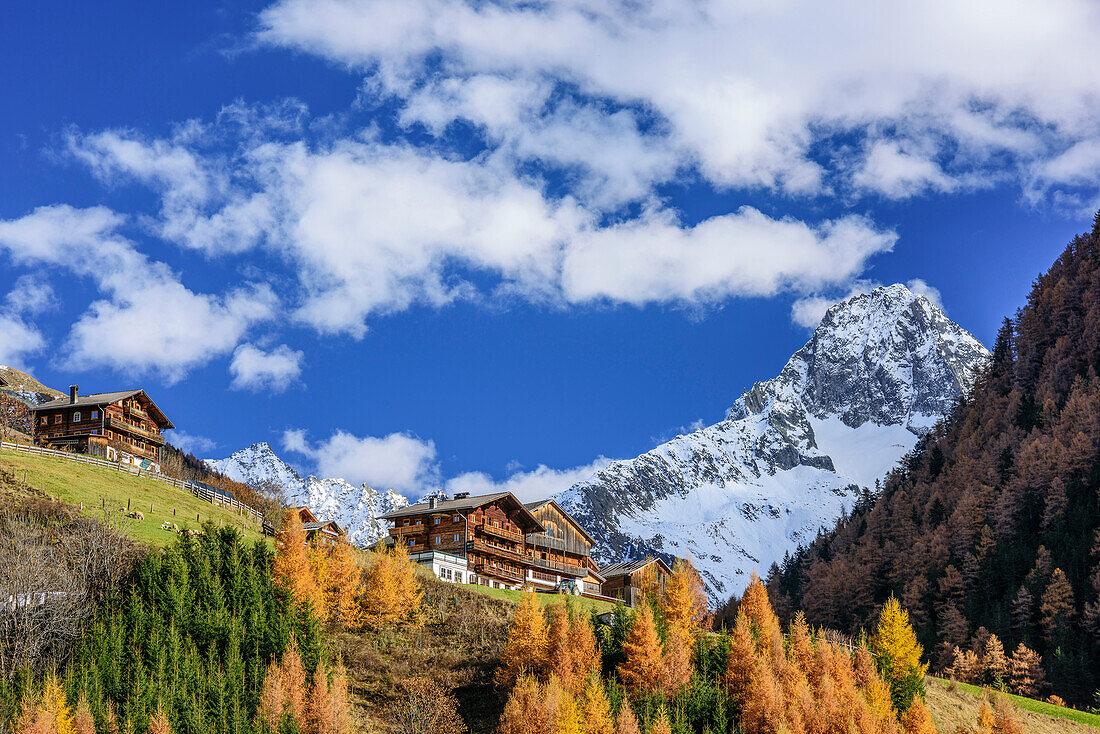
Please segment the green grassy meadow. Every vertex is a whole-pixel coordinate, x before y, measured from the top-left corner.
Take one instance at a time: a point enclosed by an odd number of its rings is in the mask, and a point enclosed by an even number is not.
[[[263,537],[259,520],[207,502],[186,491],[162,482],[138,477],[112,469],[77,463],[61,458],[34,455],[8,450],[0,450],[0,466],[6,471],[12,471],[19,482],[24,480],[32,488],[73,505],[82,506],[85,515],[102,517],[102,507],[115,511],[129,507],[144,514],[144,520],[125,519],[124,532],[138,540],[157,547],[169,544],[176,537],[173,532],[161,529],[162,522],[169,521],[183,528],[197,529],[204,521],[237,526],[248,541]]]

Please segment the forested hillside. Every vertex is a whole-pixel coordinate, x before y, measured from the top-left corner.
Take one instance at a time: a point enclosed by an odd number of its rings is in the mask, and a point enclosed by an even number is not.
[[[990,632],[1012,651],[1021,641],[1041,654],[1052,691],[1073,703],[1092,703],[1100,666],[1100,456],[1100,214],[1091,233],[1077,237],[1046,273],[1037,278],[1026,305],[999,331],[990,364],[970,395],[890,474],[877,498],[859,503],[854,512],[769,576],[769,592],[780,610],[803,609],[810,623],[854,631],[868,625],[889,595],[896,594],[912,616],[922,641],[940,669],[952,664],[956,647],[983,655]]]

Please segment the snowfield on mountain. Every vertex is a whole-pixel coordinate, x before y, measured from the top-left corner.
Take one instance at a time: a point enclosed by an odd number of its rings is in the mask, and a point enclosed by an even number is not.
[[[871,489],[971,385],[976,372],[990,352],[929,300],[900,284],[852,297],[829,308],[807,344],[794,354],[777,377],[754,385],[735,402],[722,422],[671,440],[634,459],[614,462],[556,497],[600,541],[595,553],[601,564],[652,555],[690,557],[702,574],[709,594],[717,602],[743,590],[753,569],[763,576],[772,565],[849,510],[863,488]]]

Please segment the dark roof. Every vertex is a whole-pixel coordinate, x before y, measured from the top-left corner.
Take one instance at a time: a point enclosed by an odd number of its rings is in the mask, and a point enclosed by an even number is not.
[[[71,398],[66,396],[41,404],[32,408],[33,412],[68,407],[94,407],[111,404],[140,394],[144,395],[152,408],[152,414],[155,419],[159,416],[158,423],[163,424],[162,428],[170,429],[175,427],[171,422],[142,389],[134,389],[125,391],[79,395],[75,402],[70,402]]]
[[[597,541],[589,535],[583,526],[571,515],[566,511],[553,499],[547,499],[539,501],[526,503],[525,507],[532,512],[548,504],[552,504],[558,511],[572,523],[591,544],[596,545]]]
[[[338,535],[341,531],[338,525],[335,521],[319,521],[317,522],[307,522],[302,525],[304,531],[316,530],[331,526],[335,527]]]
[[[600,569],[600,574],[607,579],[617,576],[631,574],[649,565],[654,562],[658,562],[667,572],[671,573],[671,570],[665,562],[658,557],[651,557],[612,564]]]
[[[1,374],[0,376],[0,387],[6,386],[8,384],[7,382]]]
[[[537,528],[536,532],[546,530],[531,513],[529,509],[509,492],[500,492],[484,495],[467,497],[459,499],[438,501],[433,509],[427,502],[419,503],[382,515],[381,519],[391,520],[434,512],[443,513],[464,510],[470,510],[500,499],[509,498],[526,514]]]

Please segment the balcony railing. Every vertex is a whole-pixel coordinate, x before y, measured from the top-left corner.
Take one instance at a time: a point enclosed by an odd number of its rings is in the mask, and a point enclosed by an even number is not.
[[[480,552],[500,556],[519,563],[527,563],[530,559],[521,552],[510,550],[475,538],[467,541],[467,552]]]
[[[586,568],[535,558],[528,557],[527,562],[530,565],[540,569],[545,569],[552,570],[559,573],[565,573],[580,578],[586,576],[588,572]]]
[[[525,539],[524,534],[513,532],[484,522],[476,524],[475,528],[480,530],[486,534],[494,535],[517,543],[523,543]]]
[[[129,423],[113,415],[108,415],[106,421],[107,426],[116,429],[132,433],[151,443],[162,445],[165,443],[165,439],[160,435]]]
[[[510,570],[485,564],[475,564],[474,568],[475,572],[480,575],[493,576],[518,584],[523,583],[525,580],[523,573]]]
[[[389,531],[392,536],[413,535],[422,534],[427,532],[427,526],[421,525],[411,525],[407,526],[399,525],[401,526],[396,526]]]

